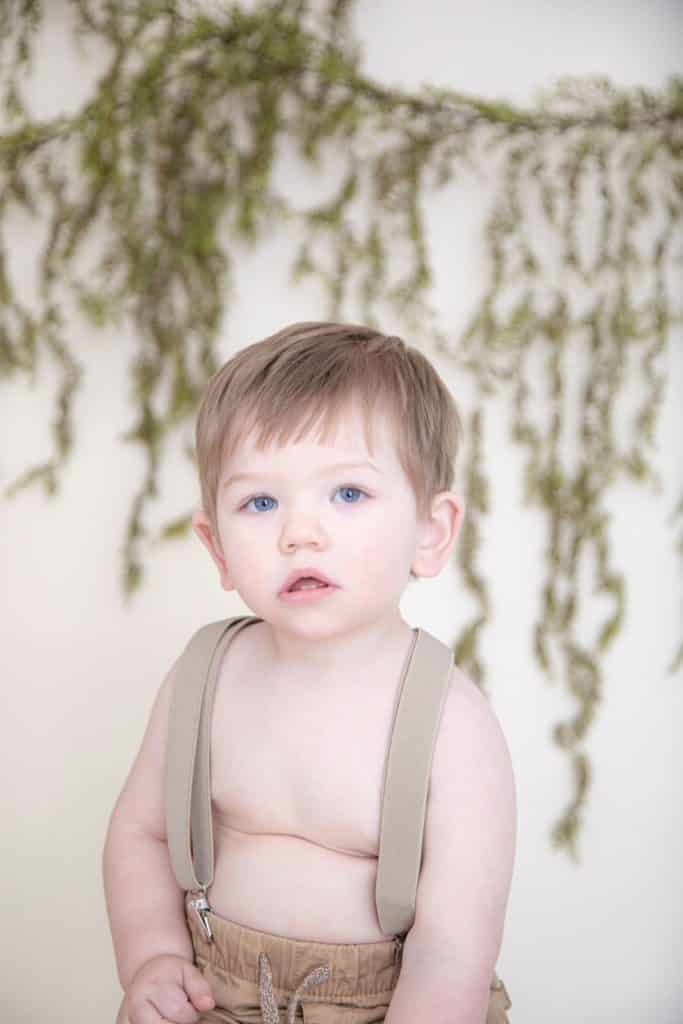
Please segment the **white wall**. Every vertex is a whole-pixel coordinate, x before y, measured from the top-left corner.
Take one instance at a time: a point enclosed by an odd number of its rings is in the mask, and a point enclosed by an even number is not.
[[[77,450],[56,501],[31,491],[1,505],[3,601],[3,793],[6,810],[1,866],[4,945],[0,1015],[7,1024],[77,1024],[112,1020],[120,998],[101,887],[100,855],[108,817],[137,748],[154,694],[170,662],[199,624],[247,610],[220,589],[207,556],[195,539],[148,551],[146,585],[130,606],[123,606],[119,588],[120,550],[129,503],[143,475],[141,454],[117,439],[133,420],[125,374],[132,339],[74,324],[71,339],[88,372],[77,410]],[[494,503],[481,562],[491,587],[495,620],[484,637],[491,697],[508,737],[518,777],[520,834],[515,876],[499,968],[513,999],[513,1024],[680,1023],[683,1019],[682,751],[677,743],[683,700],[681,679],[665,675],[680,631],[680,569],[667,520],[681,490],[681,402],[683,366],[679,331],[668,353],[668,390],[659,428],[657,460],[664,487],[661,495],[623,484],[610,496],[614,563],[627,571],[629,590],[625,629],[605,661],[605,700],[587,744],[596,772],[581,843],[583,861],[578,867],[550,849],[548,830],[570,790],[566,762],[549,740],[550,727],[568,708],[563,691],[546,683],[530,655],[530,627],[536,613],[544,526],[538,511],[519,508],[521,455],[509,442],[504,409],[492,410],[486,456]],[[408,88],[427,82],[524,103],[560,74],[606,73],[616,84],[660,86],[680,65],[683,10],[675,0],[632,3],[459,3],[376,0],[363,5],[355,18],[370,75]],[[323,313],[315,288],[292,293],[285,280],[290,248],[280,236],[244,258],[237,271],[237,302],[225,325],[223,356],[295,319],[317,318]],[[484,284],[480,272],[468,273],[479,230],[454,192],[429,204],[431,241],[438,256],[436,301],[449,325],[460,326]],[[2,485],[46,453],[56,376],[45,361],[33,391],[12,381],[1,390]],[[51,8],[30,93],[36,113],[46,116],[77,106],[100,68],[72,54],[65,6],[57,2]],[[406,618],[449,642],[472,608],[456,575],[448,573],[409,589],[402,606]],[[163,499],[152,514],[155,524],[195,502],[195,482],[179,462],[165,473]],[[13,257],[30,274],[37,230],[18,217],[12,237]],[[443,358],[432,358],[466,405],[467,395]]]

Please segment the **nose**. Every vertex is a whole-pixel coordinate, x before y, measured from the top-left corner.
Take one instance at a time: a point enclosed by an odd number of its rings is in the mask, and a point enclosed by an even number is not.
[[[311,546],[318,550],[325,542],[325,534],[318,517],[312,514],[308,514],[301,510],[291,510],[283,524],[280,535],[280,549],[284,554],[298,547]]]

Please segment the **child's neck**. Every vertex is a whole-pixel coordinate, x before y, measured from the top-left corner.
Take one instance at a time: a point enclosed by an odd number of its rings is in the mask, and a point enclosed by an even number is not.
[[[355,676],[367,679],[367,672],[374,664],[378,669],[406,656],[415,633],[397,611],[392,615],[359,628],[355,626],[346,632],[321,632],[316,636],[297,633],[263,622],[264,634],[263,652],[276,678],[286,681],[296,680],[297,685],[320,685],[323,680],[342,679],[347,684]]]

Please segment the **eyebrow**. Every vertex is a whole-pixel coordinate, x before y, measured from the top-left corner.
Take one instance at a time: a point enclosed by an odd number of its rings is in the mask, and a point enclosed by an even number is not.
[[[366,460],[359,462],[340,463],[334,466],[325,467],[314,475],[318,477],[331,474],[340,470],[346,470],[362,468],[369,468],[381,475],[381,471],[371,462]],[[240,482],[247,482],[253,480],[266,479],[278,477],[280,474],[260,474],[238,473],[230,476],[224,481],[222,486],[226,489],[233,484]]]

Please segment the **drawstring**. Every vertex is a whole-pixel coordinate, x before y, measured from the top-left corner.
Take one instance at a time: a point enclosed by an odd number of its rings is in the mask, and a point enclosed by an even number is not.
[[[258,956],[259,970],[259,989],[260,1005],[263,1024],[279,1024],[280,1020],[278,1006],[273,990],[271,965],[268,956],[262,952]],[[329,965],[325,964],[312,969],[292,995],[287,1006],[287,1024],[295,1024],[295,1018],[297,1010],[301,1002],[301,994],[328,979],[331,973]]]

